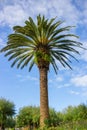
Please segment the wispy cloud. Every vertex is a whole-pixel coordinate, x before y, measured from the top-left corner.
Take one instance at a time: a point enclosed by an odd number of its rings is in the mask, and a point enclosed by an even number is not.
[[[61,76],[56,76],[55,81],[60,82],[62,82],[63,81],[63,77]]]
[[[71,79],[71,84],[72,82],[75,86],[80,87],[87,87],[87,75],[85,75],[81,76],[75,77]]]
[[[87,9],[83,3],[84,7],[84,10],[83,8],[82,12],[76,8],[76,6],[69,0],[62,0],[62,4],[61,5],[61,0],[43,0],[45,1],[41,0],[37,0],[39,1],[33,0],[34,1],[30,0],[27,0],[27,3],[26,0],[14,0],[8,4],[8,2],[4,1],[2,3],[3,7],[2,5],[2,10],[0,12],[0,21],[1,21],[0,23],[7,24],[11,26],[13,26],[15,24],[22,24],[26,18],[27,19],[30,15],[31,16],[34,18],[37,14],[42,13],[40,14],[44,14],[48,17],[53,17],[58,16],[59,19],[63,19],[67,21],[69,25],[70,24],[74,24],[75,25],[79,23],[80,21],[80,18],[83,17],[82,21],[81,22],[82,23],[87,21],[87,14],[86,16]],[[10,0],[6,0],[8,1]],[[81,15],[82,13],[82,17]]]
[[[66,83],[68,84],[64,84],[57,86],[58,89],[65,88],[71,87],[70,86],[70,84]]]
[[[82,41],[84,49],[82,49],[80,50],[81,54],[80,60],[81,59],[85,61],[87,61],[87,41]]]
[[[0,38],[0,48],[6,45],[4,43],[3,40],[3,39]]]
[[[83,97],[87,97],[87,88],[85,89],[73,90],[69,90],[68,93],[70,94],[79,96]]]
[[[30,75],[23,76],[19,74],[16,76],[18,78],[20,82],[24,82],[30,80],[30,81],[34,81],[38,82],[38,78],[36,77],[28,76]]]
[[[0,24],[5,25],[6,24],[10,26],[12,26],[16,24],[16,25],[19,24],[23,24],[24,20],[27,19],[27,14],[26,13],[20,5],[6,5],[8,6],[4,6],[2,10],[0,12]]]
[[[71,90],[69,92],[70,94],[79,95],[81,93],[76,91]]]
[[[87,90],[83,92],[82,95],[83,97],[87,97]]]

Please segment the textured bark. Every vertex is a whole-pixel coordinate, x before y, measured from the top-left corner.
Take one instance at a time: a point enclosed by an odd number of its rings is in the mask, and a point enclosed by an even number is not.
[[[0,130],[5,130],[5,129],[4,125],[1,125],[0,128]]]
[[[42,129],[45,125],[44,120],[49,118],[49,111],[48,98],[48,81],[47,76],[48,72],[47,68],[41,68],[39,69],[40,73],[40,126]]]

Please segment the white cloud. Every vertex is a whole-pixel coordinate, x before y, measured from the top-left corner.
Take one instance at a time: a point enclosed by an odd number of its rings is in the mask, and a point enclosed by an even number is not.
[[[87,23],[87,1],[84,0],[82,8],[81,6],[81,2],[79,1],[80,2],[75,2],[78,6],[79,7],[84,9],[82,10],[78,10],[78,9],[75,5],[71,0],[62,0],[62,2],[61,4],[61,0],[36,0],[38,1],[34,0],[33,1],[31,0],[26,0],[28,1],[24,0],[14,0],[12,1],[8,0],[4,0],[1,5],[3,5],[1,9],[3,9],[0,12],[0,19],[1,23],[7,24],[11,26],[19,24],[23,24],[26,19],[30,16],[34,18],[40,13],[41,14],[43,14],[50,18],[50,17],[54,17],[56,16],[59,18],[57,19],[62,19],[66,20],[66,23],[72,25],[78,25],[76,24],[80,23],[84,25],[84,23]]]
[[[65,88],[69,87],[71,85],[69,84],[61,84],[63,85],[58,85],[57,87],[58,89]]]
[[[82,95],[82,96],[87,97],[87,90],[83,92]]]
[[[16,77],[21,78],[22,76],[23,75],[17,74]]]
[[[19,74],[18,73],[17,78],[20,78],[18,79],[22,82],[30,80],[31,81],[38,81],[38,78],[30,76],[29,75],[23,76]]]
[[[87,50],[84,50],[83,54],[81,55],[81,59],[84,59],[82,60],[87,61]]]
[[[0,13],[0,24],[4,25],[5,24],[9,24],[7,25],[12,26],[16,24],[16,25],[19,24],[23,24],[24,20],[27,18],[27,14],[26,13],[21,7],[22,6],[16,5],[7,5],[7,7],[6,5]]]
[[[82,25],[87,24],[87,0],[82,1],[80,0],[76,1],[78,0],[73,1],[75,2],[75,4],[79,10],[79,16],[80,20],[79,18],[79,23],[84,24]]]
[[[83,47],[86,49],[82,49],[80,50],[81,54],[80,60],[81,59],[85,61],[87,61],[87,41],[82,41],[83,45]]]
[[[58,76],[57,78],[56,76],[56,81],[60,82],[63,81],[63,77]]]
[[[80,54],[81,55],[77,55],[75,56],[78,60],[82,60],[87,62],[87,40],[84,41],[84,40],[79,41],[83,44],[82,47],[84,48],[77,48]],[[86,35],[86,34],[87,33],[83,34]]]
[[[51,79],[48,80],[49,83],[52,83],[55,82]]]
[[[71,79],[71,84],[72,82],[75,86],[80,87],[87,87],[87,75],[82,75],[84,76],[79,76]]]
[[[60,89],[64,87],[65,86],[59,85],[58,84],[57,88]]]
[[[7,2],[3,3],[3,7],[0,13],[0,17],[1,23],[8,24],[11,26],[15,25],[16,24],[21,24],[28,18],[26,17],[32,16],[34,19],[34,16],[38,15],[39,13],[44,14],[48,17],[53,17],[58,16],[59,19],[63,19],[67,21],[67,23],[76,25],[80,20],[79,21],[81,13],[70,0],[62,0],[62,2],[61,4],[61,0],[43,0],[45,1],[41,0],[37,0],[39,1],[33,0],[28,0],[26,3],[26,0],[13,0],[13,2],[9,2],[7,5]],[[86,14],[86,10],[84,6],[84,14]],[[86,19],[85,16],[84,19]]]
[[[64,87],[70,87],[70,85],[71,84],[68,83],[64,84]]]
[[[69,91],[70,94],[79,95],[80,93],[76,91],[70,90],[72,91]]]
[[[81,18],[80,20],[82,25],[83,23],[86,24],[87,24],[87,1],[86,1],[84,2],[83,3],[83,10],[80,15],[81,15],[82,20]]]
[[[0,38],[0,48],[6,45],[4,43],[3,40],[3,39]]]

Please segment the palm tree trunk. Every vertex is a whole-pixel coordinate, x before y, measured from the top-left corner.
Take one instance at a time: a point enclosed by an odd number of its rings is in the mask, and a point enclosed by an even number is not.
[[[40,75],[40,126],[42,129],[45,125],[44,120],[49,118],[49,111],[48,98],[48,76],[47,78],[48,74],[47,76],[48,72],[47,68],[41,68],[39,69]]]

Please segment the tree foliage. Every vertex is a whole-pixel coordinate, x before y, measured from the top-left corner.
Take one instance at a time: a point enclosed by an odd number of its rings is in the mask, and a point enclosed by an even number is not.
[[[26,106],[26,107],[21,108],[17,117],[17,126],[19,127],[23,127],[27,126],[32,127],[38,127],[39,125],[40,112],[39,107]]]
[[[82,119],[87,119],[87,105],[83,104],[81,104],[77,106],[67,106],[69,107],[65,109],[64,114],[64,121],[68,122],[71,121],[78,121]]]
[[[9,102],[11,101],[4,99],[6,98],[1,98],[0,101],[0,125],[3,130],[5,127],[11,127],[12,125],[13,120],[12,117],[15,113],[15,106],[13,102]],[[11,121],[12,121],[12,122],[11,123]]]

